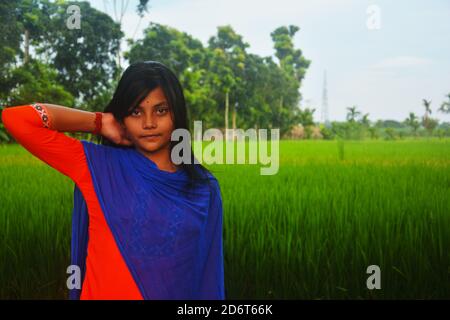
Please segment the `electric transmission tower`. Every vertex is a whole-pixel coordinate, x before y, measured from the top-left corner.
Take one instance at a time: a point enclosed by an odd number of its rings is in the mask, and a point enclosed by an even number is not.
[[[325,126],[328,127],[330,126],[330,122],[328,116],[328,101],[327,86],[326,69],[324,72],[324,77],[323,90],[322,99],[321,118],[321,122],[324,123]]]

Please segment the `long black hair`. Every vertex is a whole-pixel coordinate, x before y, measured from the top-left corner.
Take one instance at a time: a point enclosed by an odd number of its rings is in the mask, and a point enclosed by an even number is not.
[[[112,113],[118,122],[123,123],[123,119],[131,113],[133,109],[139,105],[151,91],[160,86],[164,93],[170,107],[173,111],[173,115],[174,129],[189,129],[188,125],[189,123],[186,104],[181,84],[176,76],[168,67],[161,63],[156,61],[145,61],[134,63],[128,66],[122,75],[112,98],[108,105],[105,107],[104,112]],[[206,174],[210,171],[198,162],[196,164],[194,155],[190,141],[188,141],[191,153],[190,163],[180,163],[181,169],[185,170],[190,178],[188,187],[203,181],[210,181]],[[125,146],[116,144],[101,135],[100,140],[100,144],[122,148],[134,148],[134,146]],[[170,153],[178,141],[170,141]]]

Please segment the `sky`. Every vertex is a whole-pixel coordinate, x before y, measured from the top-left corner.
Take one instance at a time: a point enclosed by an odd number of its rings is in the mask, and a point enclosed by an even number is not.
[[[280,26],[297,25],[300,29],[294,37],[295,47],[302,50],[303,55],[311,61],[300,90],[302,96],[301,107],[311,106],[317,110],[314,115],[317,122],[321,119],[323,85],[325,69],[327,74],[328,116],[330,121],[345,121],[347,107],[356,106],[363,114],[369,113],[369,120],[388,119],[403,121],[411,111],[420,116],[424,114],[422,99],[431,100],[432,116],[450,123],[450,116],[436,111],[450,92],[450,0],[297,0],[150,0],[148,12],[141,21],[136,13],[137,0],[130,0],[121,26],[127,38],[143,38],[143,30],[152,22],[168,25],[191,35],[206,44],[209,38],[215,34],[218,26],[229,24],[250,46],[247,51],[262,56],[274,56],[274,51],[270,33]],[[114,17],[113,0],[90,0],[92,6]],[[118,10],[122,0],[117,0]]]

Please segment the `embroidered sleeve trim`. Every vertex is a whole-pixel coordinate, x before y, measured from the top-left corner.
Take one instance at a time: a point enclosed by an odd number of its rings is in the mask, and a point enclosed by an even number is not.
[[[43,126],[50,129],[50,119],[49,114],[46,107],[44,105],[36,103],[31,104],[31,105],[38,113],[43,123]]]

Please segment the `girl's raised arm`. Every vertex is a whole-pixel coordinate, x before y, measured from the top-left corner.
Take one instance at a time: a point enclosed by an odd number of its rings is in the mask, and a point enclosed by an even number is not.
[[[13,137],[18,142],[27,150],[35,156],[57,170],[70,178],[76,183],[89,174],[83,147],[80,141],[66,135],[58,131],[69,131],[92,132],[95,128],[95,113],[91,112],[78,110],[60,106],[48,104],[35,103],[35,104],[17,106],[5,108],[2,112],[1,118],[5,128]]]

